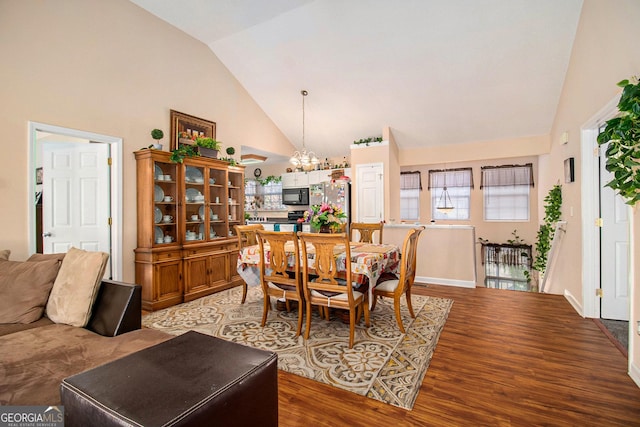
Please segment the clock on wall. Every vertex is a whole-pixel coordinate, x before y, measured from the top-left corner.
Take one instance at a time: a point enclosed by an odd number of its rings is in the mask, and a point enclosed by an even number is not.
[[[256,168],[254,171],[254,175],[257,179],[258,178],[260,177],[262,172],[260,168]]]

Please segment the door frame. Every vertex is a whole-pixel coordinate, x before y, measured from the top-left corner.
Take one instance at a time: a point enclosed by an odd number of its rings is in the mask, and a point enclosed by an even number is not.
[[[37,132],[45,132],[109,144],[111,153],[110,194],[111,216],[112,220],[110,245],[111,249],[112,275],[113,280],[123,281],[123,196],[122,192],[123,184],[123,174],[122,170],[123,160],[123,138],[105,135],[36,122],[28,121],[29,159],[28,187],[31,195],[36,193],[35,174],[36,164]],[[30,202],[28,208],[29,234],[29,252],[34,254],[36,249],[35,228],[35,204]],[[27,199],[32,200],[31,196]]]
[[[582,280],[583,286],[582,317],[601,318],[601,299],[595,294],[600,287],[600,230],[595,224],[600,215],[599,203],[600,199],[599,160],[597,153],[598,147],[597,139],[599,126],[619,113],[617,106],[621,95],[617,95],[581,127],[581,174],[582,178],[581,197],[582,219]],[[628,206],[629,224],[629,244],[630,258],[629,273],[629,290],[630,314],[633,310],[633,261],[634,257],[633,236],[633,216],[632,207]]]

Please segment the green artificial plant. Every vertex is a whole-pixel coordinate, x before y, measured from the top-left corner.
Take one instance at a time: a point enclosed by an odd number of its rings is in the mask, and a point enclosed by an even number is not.
[[[562,185],[556,184],[549,192],[544,200],[545,204],[545,216],[542,224],[540,225],[535,246],[536,250],[536,255],[533,262],[532,267],[543,275],[546,269],[548,253],[551,247],[551,243],[554,236],[556,222],[560,219],[562,202]]]
[[[197,149],[194,145],[182,144],[176,149],[171,152],[170,160],[175,163],[183,163],[184,157],[190,157],[199,156]]]
[[[369,143],[376,142],[381,142],[383,141],[382,137],[368,137],[370,138],[366,138],[355,141],[352,142],[357,145],[364,144],[369,147]]]
[[[263,179],[256,179],[256,180],[261,186],[265,186],[271,183],[277,183],[281,182],[282,177],[280,176],[279,176],[270,175]]]
[[[151,135],[154,140],[158,141],[164,137],[164,134],[162,130],[158,129],[154,129],[151,131]]]
[[[640,82],[636,76],[630,80],[622,80],[617,85],[623,88],[620,100],[618,104],[619,115],[607,121],[604,131],[599,134],[597,140],[600,145],[609,143],[606,152],[606,169],[614,175],[613,179],[606,184],[621,195],[629,205],[633,205],[640,200]]]
[[[195,139],[195,145],[198,146],[211,149],[214,150],[220,150],[221,142],[214,139],[210,137],[199,137]]]

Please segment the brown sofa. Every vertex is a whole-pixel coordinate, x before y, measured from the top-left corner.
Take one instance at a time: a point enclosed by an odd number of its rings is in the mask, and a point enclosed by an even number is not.
[[[277,358],[275,354],[193,332],[177,337],[152,329],[141,329],[141,286],[106,280],[94,280],[97,291],[85,326],[74,326],[60,321],[54,322],[50,313],[67,318],[77,307],[66,303],[55,288],[64,276],[65,286],[73,290],[64,297],[71,300],[83,292],[71,271],[84,270],[83,265],[65,269],[46,257],[38,256],[22,264],[0,259],[0,319],[17,319],[11,323],[0,324],[0,405],[65,406],[65,425],[73,426],[100,425],[176,425],[185,426],[210,424],[248,426],[255,425],[276,426],[278,421],[277,376]],[[55,294],[59,301],[58,310],[49,310]],[[54,280],[56,284],[47,288],[45,282]]]
[[[0,405],[60,405],[60,385],[63,379],[153,345],[171,339],[171,335],[148,329],[141,330],[141,286],[105,280],[100,282],[88,323],[84,328],[61,323],[55,323],[46,316],[44,308],[64,256],[54,256],[35,256],[26,262],[20,263],[6,260],[7,254],[0,262],[0,319],[16,319],[11,323],[0,323]]]
[[[169,334],[149,329],[139,329],[141,313],[140,309],[141,299],[140,286],[110,281],[102,281],[101,290],[94,305],[94,313],[89,324],[86,328],[54,323],[45,317],[30,325],[25,330],[24,325],[0,325],[0,386],[0,405],[60,405],[60,386],[63,379],[172,338]]]

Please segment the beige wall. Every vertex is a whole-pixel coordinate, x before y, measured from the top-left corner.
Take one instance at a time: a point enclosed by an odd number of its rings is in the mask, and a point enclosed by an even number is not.
[[[45,1],[0,1],[0,82],[0,128],[2,132],[0,146],[5,154],[4,164],[0,171],[0,193],[5,202],[0,203],[0,247],[12,249],[12,259],[19,260],[28,257],[28,205],[31,201],[27,178],[33,171],[29,170],[27,123],[32,121],[124,138],[124,188],[117,190],[123,192],[124,208],[124,281],[134,281],[133,250],[136,246],[136,192],[134,151],[151,143],[150,129],[159,128],[165,131],[164,147],[168,150],[169,110],[173,109],[217,122],[217,136],[225,146],[234,146],[239,153],[240,145],[251,145],[250,141],[260,141],[260,149],[287,154],[293,152],[293,147],[236,80],[205,45],[125,0],[85,0]]]
[[[568,220],[567,232],[559,255],[555,280],[579,302],[583,302],[582,279],[582,265],[593,260],[582,260],[580,255],[582,247],[581,180],[580,128],[620,92],[615,84],[621,80],[640,73],[640,3],[636,0],[619,0],[613,1],[585,0],[583,7],[570,62],[551,135],[551,149],[544,175],[541,171],[540,190],[545,191],[563,177],[563,160],[568,157],[576,157],[576,183],[563,186],[563,217]],[[640,211],[636,208],[634,214],[635,233],[633,239],[636,250],[633,266],[636,272],[633,288],[635,299],[632,309],[631,328],[636,331],[636,322],[640,320],[639,285],[640,258],[638,254],[640,243],[638,230],[640,223]],[[630,363],[637,369],[640,365],[640,338],[635,334],[634,346],[629,352]],[[565,145],[559,144],[560,135],[566,131],[570,133],[570,142]],[[574,216],[567,215],[567,210],[573,207]]]
[[[399,158],[401,166],[471,161],[490,159],[498,159],[528,156],[535,156],[548,153],[550,142],[549,135],[528,137],[489,141],[480,141],[462,144],[456,144],[401,150]]]

